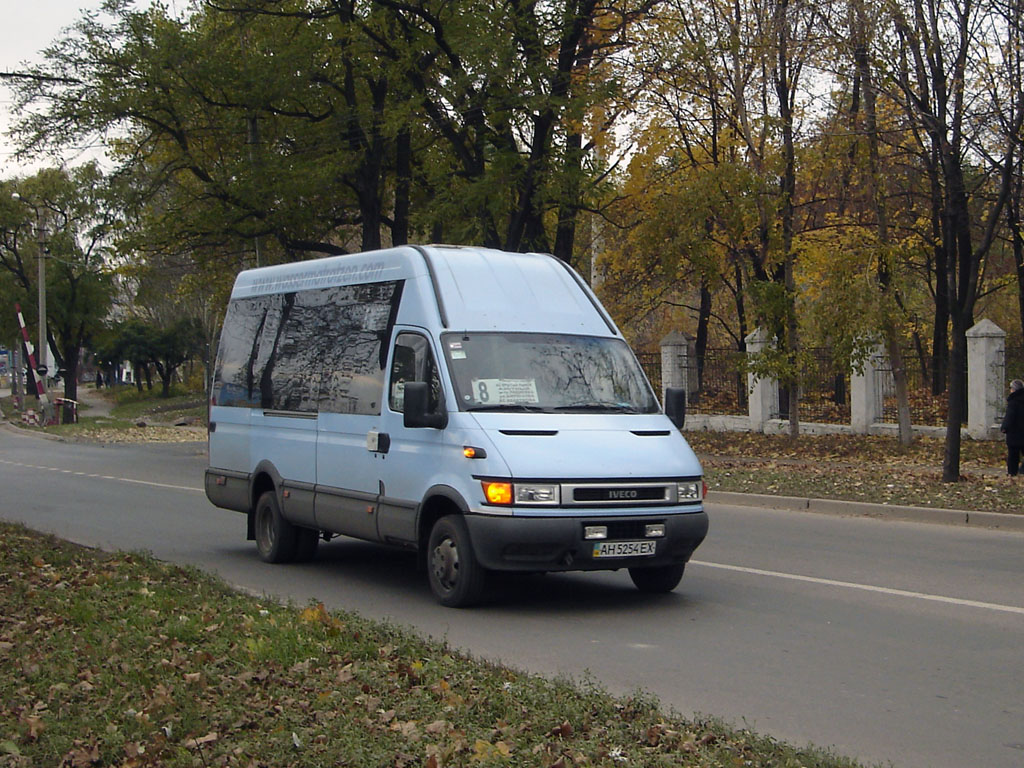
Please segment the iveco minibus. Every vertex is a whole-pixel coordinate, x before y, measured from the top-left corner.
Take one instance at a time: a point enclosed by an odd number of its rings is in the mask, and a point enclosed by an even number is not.
[[[407,246],[255,269],[238,274],[224,322],[211,397],[206,495],[215,505],[247,514],[247,532],[264,561],[281,562],[312,559],[320,540],[342,535],[419,550],[435,597],[446,606],[465,606],[480,600],[489,571],[540,572],[626,568],[638,589],[655,592],[674,590],[708,527],[701,465],[677,428],[686,404],[683,390],[667,392],[666,416],[623,335],[584,281],[565,263],[549,255],[509,253],[475,247]]]

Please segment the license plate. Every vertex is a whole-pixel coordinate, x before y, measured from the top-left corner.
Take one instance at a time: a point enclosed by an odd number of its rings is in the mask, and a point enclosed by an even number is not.
[[[655,555],[656,541],[649,540],[645,541],[601,541],[594,544],[592,556],[596,558],[650,556]]]

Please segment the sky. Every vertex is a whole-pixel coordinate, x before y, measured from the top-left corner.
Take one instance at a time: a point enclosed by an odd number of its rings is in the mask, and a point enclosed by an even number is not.
[[[40,61],[39,53],[79,18],[83,9],[99,9],[103,0],[0,0],[0,71],[8,72],[21,70],[24,62]],[[0,178],[8,178],[33,173],[41,164],[17,164],[13,157],[13,149],[7,139],[6,132],[11,124],[13,104],[11,92],[0,82],[0,134]],[[41,165],[50,164],[44,160]]]
[[[25,62],[40,61],[39,52],[59,36],[62,30],[75,22],[84,8],[98,9],[103,0],[0,0],[0,71],[8,72],[21,70]],[[12,148],[6,136],[14,116],[12,95],[5,85],[0,84],[0,130],[4,134],[0,139],[0,179],[33,172],[39,166],[18,164],[14,161]]]

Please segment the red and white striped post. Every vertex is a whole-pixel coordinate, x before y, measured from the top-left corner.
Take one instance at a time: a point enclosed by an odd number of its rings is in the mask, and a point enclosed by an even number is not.
[[[17,302],[15,306],[18,320],[25,346],[29,368],[35,373],[37,396],[40,402],[40,406],[45,418],[49,410],[49,403],[45,387],[45,376],[38,374],[36,366],[35,355],[30,350],[30,340],[21,309]]]

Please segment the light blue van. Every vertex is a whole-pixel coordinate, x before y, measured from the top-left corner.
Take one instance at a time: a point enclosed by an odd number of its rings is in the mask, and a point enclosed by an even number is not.
[[[249,534],[264,561],[283,562],[313,558],[319,540],[342,535],[419,550],[435,597],[446,606],[467,606],[481,599],[488,571],[536,572],[627,568],[638,589],[660,593],[674,589],[708,528],[701,465],[678,430],[686,404],[683,391],[668,390],[666,416],[627,343],[604,308],[576,272],[553,256],[451,246],[403,247],[244,271],[237,277],[224,323],[211,398],[207,496],[216,506],[247,513]]]

